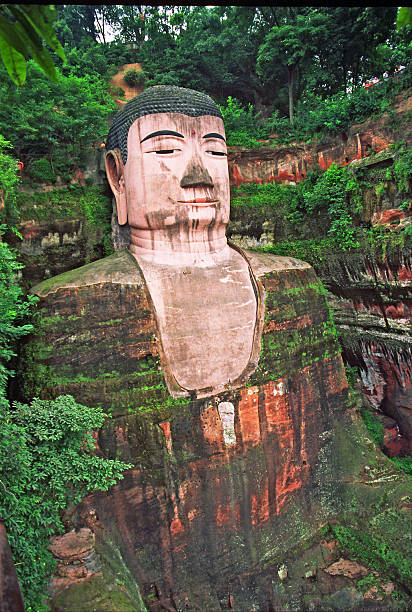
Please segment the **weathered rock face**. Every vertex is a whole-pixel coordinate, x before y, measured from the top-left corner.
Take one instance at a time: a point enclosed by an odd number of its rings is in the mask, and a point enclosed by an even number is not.
[[[347,257],[345,261],[332,263],[324,262],[321,274],[329,291],[329,302],[335,313],[335,320],[342,344],[345,360],[351,365],[360,368],[363,390],[374,407],[395,421],[399,429],[398,435],[391,439],[387,446],[389,454],[410,453],[412,449],[412,412],[411,381],[412,365],[411,338],[410,334],[412,302],[411,297],[411,274],[408,258],[379,265],[362,255]]]
[[[21,223],[19,228],[22,236],[22,241],[18,242],[11,239],[11,244],[15,241],[20,253],[20,261],[24,264],[23,279],[27,283],[40,282],[45,278],[57,275],[67,270],[67,266],[75,267],[102,257],[104,253],[103,232],[100,228],[93,226],[83,219],[54,219],[56,220],[41,222],[32,220]]]
[[[410,244],[407,238],[395,253],[389,249],[384,258],[369,248],[357,254],[349,255],[342,253],[323,253],[321,262],[316,265],[316,271],[328,291],[328,300],[334,311],[345,363],[359,369],[362,388],[374,408],[384,417],[386,452],[390,455],[410,454],[412,446],[410,381],[411,375],[410,329],[411,317],[411,289],[412,273],[410,265]],[[353,161],[351,165],[355,179],[359,171],[364,177],[362,223],[393,230],[393,238],[399,235],[398,244],[402,244],[401,233],[411,222],[410,211],[398,207],[411,197],[392,181],[386,180],[386,169],[391,167],[396,159],[396,153],[383,151],[381,153]],[[232,207],[232,220],[229,230],[232,242],[243,248],[258,247],[284,240],[295,240],[284,219],[285,211],[274,206],[273,210],[249,208],[245,199],[245,207]],[[309,221],[302,229],[302,238],[325,235],[327,230],[321,226],[321,218],[313,230]],[[384,185],[384,195],[379,195],[378,185]]]
[[[312,269],[294,260],[284,259],[281,271],[273,265],[279,257],[251,254],[252,266],[265,291],[266,314],[259,365],[246,387],[199,399],[170,397],[160,367],[155,321],[145,287],[134,259],[125,251],[112,256],[43,283],[34,290],[41,298],[41,323],[36,337],[27,345],[27,382],[33,385],[30,391],[46,398],[69,392],[85,404],[100,403],[111,416],[97,435],[100,453],[130,461],[136,466],[125,474],[125,479],[107,493],[89,496],[70,518],[71,526],[92,528],[98,542],[110,547],[112,558],[118,556],[140,587],[147,605],[154,600],[163,605],[216,610],[233,596],[239,609],[266,609],[275,598],[270,577],[264,576],[263,567],[312,536],[330,514],[342,508],[350,496],[347,482],[360,468],[360,451],[353,437],[348,388],[323,288]],[[56,597],[55,610],[65,610],[77,582]],[[88,602],[83,600],[76,609],[87,610]],[[241,576],[249,576],[243,585]]]
[[[358,368],[362,390],[374,409],[387,417],[384,421],[385,431],[388,427],[388,439],[385,443],[386,451],[390,456],[410,454],[412,450],[412,431],[411,426],[412,412],[411,385],[412,363],[410,330],[412,306],[411,294],[412,274],[410,263],[410,249],[404,248],[395,259],[387,257],[385,261],[377,261],[372,253],[337,257],[332,253],[316,266],[316,271],[326,288],[328,301],[333,311],[345,364]],[[261,245],[265,240],[265,228],[263,223],[259,240],[253,237],[231,235],[231,239],[241,247]],[[267,240],[273,243],[273,235]]]
[[[29,287],[43,280],[102,257],[110,246],[110,219],[112,211],[112,197],[106,181],[105,185],[91,186],[44,185],[37,190],[22,189],[17,196],[17,204],[21,217],[18,228],[21,234],[21,239],[11,232],[7,237],[7,242],[18,249],[23,266],[22,275],[25,285]],[[94,174],[95,182],[101,181],[101,172]]]
[[[20,588],[9,544],[7,538],[6,530],[3,521],[0,519],[0,608],[1,612],[24,612],[24,607]]]
[[[412,106],[412,97],[409,90],[397,96],[393,109],[396,119],[392,121],[386,113],[377,119],[372,118],[362,123],[351,126],[347,133],[342,133],[341,137],[331,138],[328,142],[309,144],[295,143],[273,147],[263,147],[258,150],[232,150],[228,156],[230,181],[232,185],[238,186],[244,183],[297,182],[303,179],[311,168],[318,166],[324,171],[333,163],[342,166],[363,158],[371,151],[380,152],[397,140],[405,140],[409,146],[412,141],[412,134],[409,116]]]

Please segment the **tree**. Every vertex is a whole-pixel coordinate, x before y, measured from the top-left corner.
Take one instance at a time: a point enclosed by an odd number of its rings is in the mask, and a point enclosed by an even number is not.
[[[399,29],[407,25],[412,26],[412,8],[410,7],[399,7],[397,17],[397,28]]]
[[[341,90],[347,92],[349,88],[357,87],[367,78],[374,75],[374,71],[383,72],[387,67],[383,64],[379,66],[376,51],[379,45],[387,43],[393,36],[396,13],[395,7],[342,7],[327,7],[323,9],[330,19],[330,26],[323,53],[323,70],[327,82],[335,85],[335,90],[326,87],[325,95],[330,95]]]
[[[151,12],[151,7],[134,5],[123,5],[121,6],[112,6],[111,9],[117,9],[116,13],[112,12],[111,25],[119,38],[126,43],[133,43],[138,53],[145,37],[147,19]]]
[[[313,57],[321,52],[322,42],[326,39],[328,31],[328,17],[317,9],[303,8],[280,7],[274,17],[277,23],[267,34],[263,43],[260,47],[257,60],[257,72],[266,82],[270,82],[274,88],[279,73],[286,68],[287,74],[289,109],[289,119],[292,126],[294,123],[294,94],[299,68],[305,68],[304,64],[311,62]]]
[[[0,55],[10,77],[17,85],[22,85],[26,78],[26,62],[31,56],[51,79],[56,80],[57,76],[54,64],[50,54],[44,45],[43,40],[64,62],[65,58],[64,52],[55,34],[52,25],[56,14],[53,5],[0,5]]]
[[[50,535],[64,531],[60,513],[70,504],[78,504],[87,493],[97,490],[105,491],[123,477],[121,472],[133,466],[119,461],[100,458],[94,454],[95,441],[90,432],[102,426],[105,416],[100,408],[87,407],[76,403],[72,395],[61,396],[53,400],[40,400],[36,398],[29,404],[15,403],[11,408],[4,397],[0,395],[0,514],[4,519],[27,612],[46,612],[48,608],[46,601],[47,585],[55,564],[48,547]]]
[[[44,156],[50,157],[56,168],[61,164],[68,170],[80,161],[93,142],[104,138],[107,133],[107,117],[117,108],[108,91],[105,81],[97,74],[80,77],[72,75],[64,76],[57,68],[57,82],[51,82],[35,63],[29,61],[27,83],[22,87],[11,85],[0,78],[0,94],[3,104],[0,108],[0,131],[12,144],[19,158],[23,160],[26,166],[34,159]]]
[[[175,7],[165,12],[157,8],[149,15],[145,14],[146,37],[141,46],[141,57],[144,68],[151,79],[150,84],[170,83],[193,88],[207,92],[223,103],[229,95],[235,96],[244,102],[261,102],[261,87],[255,72],[256,56],[258,45],[255,21],[256,9],[247,7]]]
[[[8,154],[8,150],[12,149],[12,144],[8,141],[0,134],[0,223],[9,221],[14,212],[15,189],[19,181],[19,178],[17,174],[17,160]]]

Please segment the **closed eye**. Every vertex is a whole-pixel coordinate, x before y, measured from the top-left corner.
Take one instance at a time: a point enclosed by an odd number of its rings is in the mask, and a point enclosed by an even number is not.
[[[170,149],[166,150],[161,150],[153,151],[157,154],[160,155],[171,154],[179,150],[177,149]]]
[[[209,150],[210,151],[206,151],[206,152],[211,154],[215,156],[226,156],[228,155],[224,152],[217,151],[213,151]]]

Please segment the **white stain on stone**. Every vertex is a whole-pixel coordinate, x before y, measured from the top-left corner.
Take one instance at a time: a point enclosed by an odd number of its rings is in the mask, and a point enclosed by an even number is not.
[[[236,281],[229,275],[225,276],[227,277],[221,278],[220,277],[219,282],[224,283],[228,283],[228,282],[232,283],[236,283],[238,281]]]
[[[230,402],[220,402],[218,405],[218,412],[221,420],[223,431],[224,441],[226,446],[232,446],[236,444],[236,436],[234,426],[234,405]]]
[[[273,392],[274,396],[280,395],[284,395],[286,391],[285,386],[286,385],[282,382],[280,382],[274,384]]]

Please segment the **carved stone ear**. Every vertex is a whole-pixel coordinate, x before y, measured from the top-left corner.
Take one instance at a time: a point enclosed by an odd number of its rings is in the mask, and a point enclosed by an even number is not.
[[[105,161],[106,172],[109,183],[116,200],[118,221],[119,225],[123,225],[127,223],[127,204],[124,177],[124,166],[119,149],[115,149],[110,151],[106,154]]]

